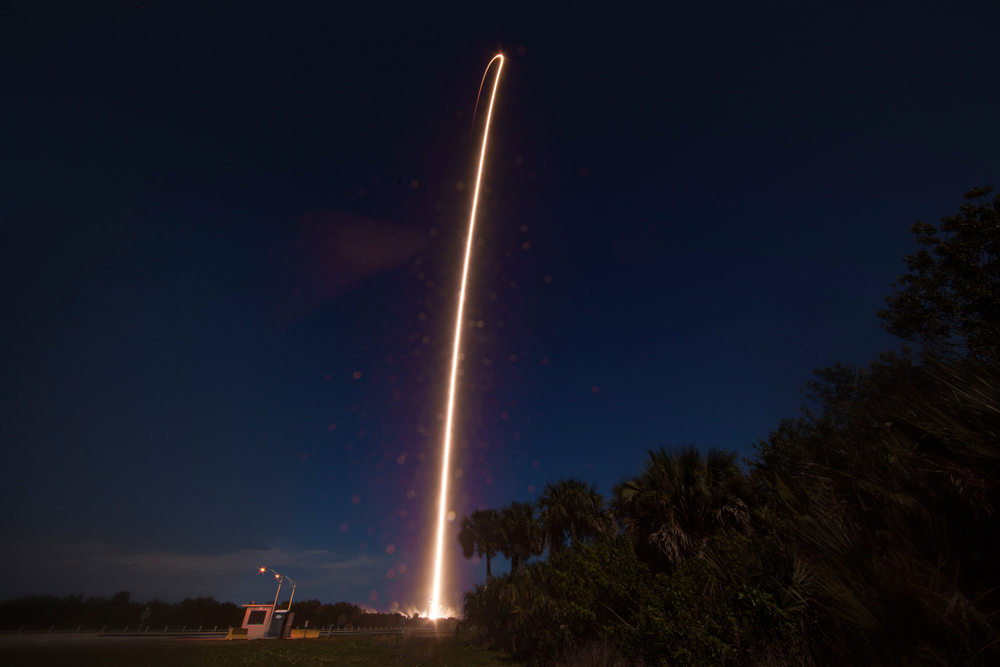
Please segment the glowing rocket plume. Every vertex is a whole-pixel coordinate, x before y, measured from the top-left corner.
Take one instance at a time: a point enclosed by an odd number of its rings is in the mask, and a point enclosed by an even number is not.
[[[491,60],[486,69],[488,71],[494,61],[500,60],[489,104],[473,199],[467,239],[467,244],[458,303],[448,402],[446,417],[441,477],[440,500],[432,595],[427,616],[434,618],[438,616],[438,610],[442,608],[440,598],[442,565],[444,546],[444,538],[447,510],[448,486],[455,394],[466,287],[472,249],[473,233],[490,122],[496,93],[503,64],[503,56],[499,54]]]

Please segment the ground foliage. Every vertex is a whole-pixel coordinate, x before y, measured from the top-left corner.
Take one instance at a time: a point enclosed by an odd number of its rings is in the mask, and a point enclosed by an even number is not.
[[[924,368],[926,379],[923,389],[901,388],[897,407],[872,417],[879,425],[879,437],[865,446],[845,447],[837,457],[837,466],[806,462],[794,477],[775,474],[775,482],[782,509],[790,519],[787,537],[795,546],[808,572],[810,585],[805,590],[812,603],[833,622],[823,628],[826,647],[850,661],[864,660],[867,664],[968,664],[979,657],[985,665],[1000,660],[996,622],[1000,577],[996,570],[1000,533],[1000,366],[969,357],[951,362],[928,359]]]
[[[637,557],[631,543],[623,538],[589,544],[579,543],[547,560],[530,564],[523,575],[496,576],[487,586],[477,586],[466,595],[465,611],[469,623],[476,626],[490,646],[506,650],[515,658],[542,662],[556,660],[594,642],[613,647],[622,660],[652,664],[754,664],[751,658],[776,653],[805,657],[801,635],[801,601],[786,590],[788,572],[792,569],[791,558],[731,530],[711,539],[712,558],[693,558],[670,572],[654,572]]]

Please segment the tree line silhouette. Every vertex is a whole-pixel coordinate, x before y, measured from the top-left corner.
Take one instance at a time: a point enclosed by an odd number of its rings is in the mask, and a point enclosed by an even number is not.
[[[169,603],[156,599],[146,602],[132,601],[129,592],[118,592],[109,599],[71,595],[61,598],[53,596],[34,596],[17,598],[0,602],[0,629],[8,631],[24,628],[29,631],[46,630],[53,626],[61,630],[72,630],[82,626],[85,631],[98,631],[105,627],[110,631],[122,631],[126,626],[136,629],[145,610],[149,607],[149,615],[141,622],[154,628],[183,628],[225,629],[241,626],[245,611],[241,606],[230,602],[221,602],[212,597],[187,598],[177,603]],[[401,627],[405,624],[419,623],[420,619],[411,619],[399,613],[388,614],[370,613],[358,606],[347,602],[325,604],[315,599],[308,599],[291,604],[295,626],[321,628],[330,626],[344,629],[378,627]],[[287,599],[278,608],[288,608]]]
[[[986,186],[967,193],[958,215],[945,217],[939,226],[916,223],[918,251],[905,259],[910,273],[899,277],[879,316],[890,333],[921,348],[884,353],[866,368],[841,363],[818,371],[804,389],[807,401],[799,418],[787,419],[756,443],[743,471],[732,452],[685,447],[651,449],[642,469],[614,486],[609,500],[581,479],[563,479],[547,484],[536,502],[476,511],[461,519],[458,540],[466,558],[477,556],[487,561],[487,578],[464,594],[465,619],[486,641],[520,659],[549,664],[780,665],[1000,665],[1000,567],[1000,199]],[[494,574],[490,563],[500,553],[511,561],[511,572]]]

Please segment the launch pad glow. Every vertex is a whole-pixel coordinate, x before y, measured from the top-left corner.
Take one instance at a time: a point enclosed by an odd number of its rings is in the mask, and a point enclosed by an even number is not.
[[[457,308],[455,334],[445,426],[441,474],[438,526],[436,542],[436,556],[434,561],[433,584],[427,617],[438,618],[443,608],[440,599],[442,580],[442,564],[444,552],[444,539],[448,501],[448,483],[450,472],[450,452],[451,448],[456,385],[457,380],[464,307],[466,289],[480,187],[494,101],[504,60],[503,55],[497,54],[487,66],[486,73],[495,61],[499,61],[488,109],[472,204],[461,283]]]

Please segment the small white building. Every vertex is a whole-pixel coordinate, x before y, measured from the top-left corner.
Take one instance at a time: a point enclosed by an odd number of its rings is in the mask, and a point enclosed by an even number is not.
[[[272,638],[282,637],[285,629],[292,619],[293,615],[286,609],[275,610],[275,604],[260,604],[253,603],[246,605],[242,605],[246,611],[242,625],[242,628],[247,630],[247,639]]]
[[[247,605],[243,605],[245,612],[242,628],[247,629],[247,639],[257,639],[265,637],[268,633],[273,614],[274,608],[274,604],[260,604],[252,603]]]

